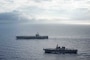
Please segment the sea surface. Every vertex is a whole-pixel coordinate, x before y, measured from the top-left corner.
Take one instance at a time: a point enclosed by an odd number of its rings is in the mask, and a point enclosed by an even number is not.
[[[86,25],[73,25],[57,24],[36,24],[22,23],[14,24],[4,23],[0,23],[0,60],[90,60],[90,26]],[[55,48],[57,44],[60,46],[64,46],[68,48],[77,49],[78,49],[78,54],[45,54],[43,50],[43,48]],[[32,40],[34,39],[28,40],[30,39],[26,40],[17,40],[16,37],[18,35],[22,35],[29,36],[34,35],[38,32],[41,35],[48,35],[49,37],[49,39],[44,39],[44,40],[42,39],[38,40],[40,39]]]

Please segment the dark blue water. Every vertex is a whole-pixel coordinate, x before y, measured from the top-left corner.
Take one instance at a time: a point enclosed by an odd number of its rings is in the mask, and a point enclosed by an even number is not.
[[[29,24],[25,23],[15,24],[10,24],[4,23],[6,24],[1,23],[3,24],[0,24],[0,60],[90,60],[90,26],[78,25],[69,25],[53,24]],[[74,55],[76,54],[44,54],[43,48],[52,48],[56,47],[57,44],[61,46],[66,46],[68,48],[73,48],[78,49],[78,54]],[[41,35],[48,35],[49,37],[49,39],[41,40],[16,40],[16,36],[19,35],[35,35],[38,31],[40,34]]]

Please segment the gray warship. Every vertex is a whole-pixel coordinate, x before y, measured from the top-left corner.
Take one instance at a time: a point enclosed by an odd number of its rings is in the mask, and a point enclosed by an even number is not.
[[[50,48],[42,49],[46,52],[44,53],[55,54],[77,54],[77,51],[79,50],[75,49],[68,49],[64,47],[59,48],[61,47],[57,45],[59,44],[57,44],[56,48]]]
[[[16,39],[48,39],[48,36],[40,36],[38,32],[35,36],[16,36]]]

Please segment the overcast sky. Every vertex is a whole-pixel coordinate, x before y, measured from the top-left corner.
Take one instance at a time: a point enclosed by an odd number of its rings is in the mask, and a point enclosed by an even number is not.
[[[90,24],[90,0],[0,0],[0,20],[7,20],[11,21],[14,20],[12,21],[21,20],[28,20],[33,21],[31,20],[37,21],[41,21],[49,23],[57,23],[72,24]]]

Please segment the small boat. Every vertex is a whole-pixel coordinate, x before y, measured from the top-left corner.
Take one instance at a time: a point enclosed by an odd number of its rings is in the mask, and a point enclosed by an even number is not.
[[[34,36],[16,36],[16,39],[48,39],[48,36],[40,36],[38,33]]]
[[[46,52],[44,53],[55,54],[77,54],[77,51],[79,50],[75,49],[68,49],[64,47],[59,48],[61,47],[57,45],[59,44],[57,44],[56,48],[50,48],[42,49]]]

